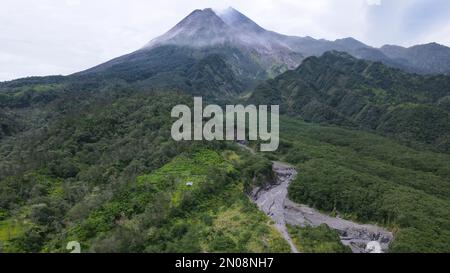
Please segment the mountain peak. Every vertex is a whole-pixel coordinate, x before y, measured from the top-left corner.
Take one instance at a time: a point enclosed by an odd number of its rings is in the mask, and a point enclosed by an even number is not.
[[[348,38],[339,39],[335,40],[335,43],[345,47],[353,49],[353,50],[361,48],[368,48],[369,46],[351,37],[346,37]]]
[[[200,24],[214,23],[213,27],[217,24],[219,25],[224,24],[224,23],[220,17],[210,8],[207,8],[202,10],[200,9],[196,9],[176,25],[174,28],[178,28],[182,26],[189,25],[194,25],[196,26]],[[203,27],[208,27],[207,25]]]
[[[161,45],[172,45],[196,47],[205,47],[219,45],[230,44],[234,46],[254,47],[270,49],[275,48],[279,48],[279,42],[268,36],[267,31],[240,12],[231,7],[221,11],[215,11],[211,8],[201,9],[196,9],[165,34],[153,40],[143,48],[146,49]]]
[[[265,30],[249,18],[237,10],[232,7],[230,7],[222,11],[217,11],[217,15],[226,23],[230,26],[238,29],[241,31],[262,32],[266,31]]]
[[[448,50],[449,48],[445,46],[435,42],[431,42],[433,43],[422,44],[424,45],[417,45],[410,48],[425,48],[439,50]]]
[[[202,10],[196,9],[165,34],[153,40],[143,48],[148,48],[163,44],[170,44],[186,46],[193,46],[200,47],[212,44],[222,44],[226,42],[229,37],[230,32],[230,28],[210,7]]]
[[[206,8],[204,9],[197,9],[192,12],[184,19],[191,17],[192,16],[200,15],[205,16],[213,16],[217,14],[210,8]]]

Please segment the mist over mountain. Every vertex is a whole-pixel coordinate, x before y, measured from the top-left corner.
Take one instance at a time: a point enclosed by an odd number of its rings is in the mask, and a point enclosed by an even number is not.
[[[207,47],[222,46],[235,47],[254,55],[261,61],[263,66],[268,70],[273,63],[285,64],[290,69],[295,68],[302,61],[302,56],[294,51],[288,43],[284,42],[278,34],[265,30],[250,19],[238,11],[232,8],[220,12],[216,12],[211,9],[197,10],[193,12],[165,34],[153,40],[143,48],[147,50],[162,45],[171,45],[195,47]]]
[[[358,58],[382,62],[387,65],[411,72],[423,74],[448,74],[450,70],[450,48],[434,43],[423,45],[419,45],[408,48],[387,45],[380,48],[371,47],[351,37],[330,41],[322,39],[318,40],[310,37],[303,37],[289,36],[266,30],[238,11],[231,7],[223,11],[215,11],[211,9],[196,10],[165,34],[153,40],[143,48],[148,49],[153,48],[159,45],[172,45],[196,47],[205,47],[221,45],[232,45],[239,48],[246,48],[256,51],[262,59],[284,63],[288,69],[294,69],[301,61],[300,55],[305,57],[321,55],[327,51],[341,51],[346,52]],[[293,58],[292,54],[300,54]]]
[[[231,8],[217,15],[212,9],[196,10],[189,15],[165,34],[153,40],[141,49],[133,53],[115,59],[83,72],[81,74],[99,73],[108,76],[117,76],[119,71],[128,71],[132,70],[137,80],[141,80],[158,77],[172,63],[176,64],[177,78],[186,78],[186,82],[191,80],[186,75],[193,74],[188,71],[193,65],[210,55],[215,54],[225,62],[229,70],[233,71],[236,78],[245,83],[245,88],[233,91],[237,93],[250,88],[258,81],[277,75],[289,69],[293,69],[299,65],[304,58],[303,55],[293,50],[279,38],[277,34],[265,30],[239,12]],[[178,48],[176,55],[172,56],[162,53],[174,48]]]
[[[88,75],[97,74],[106,77],[120,78],[130,82],[138,82],[148,86],[168,88],[209,96],[238,94],[252,89],[262,80],[275,77],[285,71],[295,69],[308,56],[319,56],[331,50],[346,52],[357,58],[381,62],[389,66],[402,69],[408,72],[424,74],[448,74],[450,70],[450,48],[435,44],[405,48],[390,46],[385,46],[380,49],[369,46],[351,37],[332,41],[307,37],[288,36],[264,29],[245,15],[231,7],[221,12],[208,8],[195,10],[166,33],[152,40],[142,48],[130,54],[117,58],[75,75]],[[205,83],[199,76],[203,73],[207,73],[209,78]]]

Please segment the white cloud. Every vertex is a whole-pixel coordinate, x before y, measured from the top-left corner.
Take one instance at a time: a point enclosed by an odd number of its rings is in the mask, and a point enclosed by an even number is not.
[[[381,0],[366,0],[367,4],[370,5],[381,5]]]
[[[137,49],[153,38],[165,32],[188,14],[194,9],[207,7],[218,8],[235,7],[265,28],[286,34],[319,38],[334,39],[351,36],[373,45],[379,46],[385,43],[395,43],[406,45],[435,41],[450,44],[448,25],[450,16],[446,16],[450,9],[448,0],[391,0],[387,1],[373,0],[226,0],[192,0],[188,1],[174,0],[63,0],[3,0],[0,12],[0,56],[9,56],[0,58],[0,80],[4,80],[33,75],[68,74],[82,70]],[[428,8],[435,7],[431,12]]]
[[[81,1],[79,0],[66,0],[66,5],[71,6],[79,6],[81,3]]]

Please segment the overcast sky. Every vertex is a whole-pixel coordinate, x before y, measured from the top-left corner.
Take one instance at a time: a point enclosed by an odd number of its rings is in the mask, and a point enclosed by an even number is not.
[[[153,38],[162,34],[195,9],[209,7],[220,9],[232,6],[248,16],[264,28],[286,34],[334,40],[340,38],[352,36],[370,45],[396,44],[405,46],[434,42],[450,46],[450,1],[446,0],[58,0],[2,0],[0,10],[0,82],[21,77],[60,74],[65,75],[79,71],[140,48]]]

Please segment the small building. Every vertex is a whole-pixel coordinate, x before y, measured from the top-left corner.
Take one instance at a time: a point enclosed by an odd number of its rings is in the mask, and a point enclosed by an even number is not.
[[[186,186],[191,187],[193,186],[193,182],[188,182],[187,181]]]

